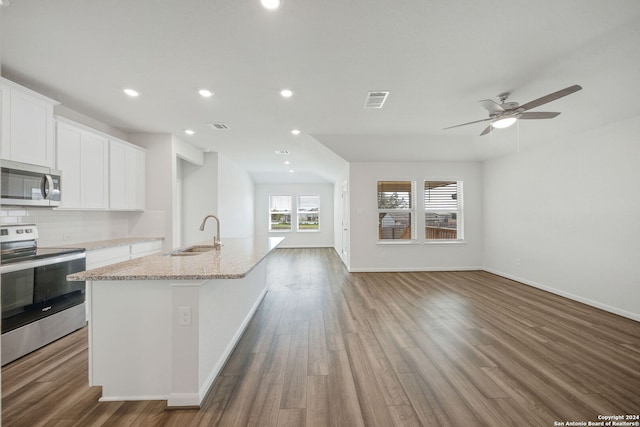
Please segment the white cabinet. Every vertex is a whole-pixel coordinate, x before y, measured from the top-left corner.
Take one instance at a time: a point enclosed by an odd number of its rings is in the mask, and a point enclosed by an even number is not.
[[[135,243],[131,245],[131,253],[130,258],[132,259],[142,257],[144,256],[157,254],[161,253],[162,249],[163,242],[160,240],[154,240],[156,241],[151,241]]]
[[[115,139],[111,139],[109,143],[109,165],[110,187],[109,207],[113,210],[144,210],[145,206],[145,160],[146,154],[144,149],[129,143]]]
[[[55,152],[54,125],[53,108],[58,102],[30,90],[5,79],[0,79],[0,88],[2,92],[2,146],[1,157],[5,159],[50,167],[54,167]]]
[[[65,209],[108,209],[108,138],[84,128],[59,119],[57,127],[57,168],[62,171],[61,186],[62,198],[60,208]]]
[[[122,245],[124,246],[119,246],[86,251],[86,269],[89,270],[102,267],[120,262],[130,260],[130,245]]]
[[[86,255],[86,269],[88,270],[106,266],[120,262],[145,256],[157,254],[161,253],[163,244],[162,240],[149,241],[139,242],[112,247],[91,250],[87,250]]]

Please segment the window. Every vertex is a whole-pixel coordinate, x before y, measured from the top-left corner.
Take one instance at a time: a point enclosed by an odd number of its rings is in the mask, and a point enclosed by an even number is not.
[[[415,207],[414,196],[415,181],[378,181],[377,188],[378,210],[378,239],[383,241],[386,240],[411,240],[415,238],[413,230],[414,212]]]
[[[299,195],[297,199],[297,218],[298,222],[297,229],[301,231],[314,230],[319,230],[319,215],[320,195]]]
[[[430,240],[463,240],[463,181],[424,181],[425,232],[425,239]]]
[[[291,196],[287,195],[270,195],[270,219],[269,230],[274,231],[282,231],[291,230]]]

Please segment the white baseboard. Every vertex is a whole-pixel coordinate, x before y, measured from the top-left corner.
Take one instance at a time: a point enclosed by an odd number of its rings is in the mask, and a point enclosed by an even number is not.
[[[200,407],[201,400],[199,395],[196,393],[172,393],[168,396],[167,403],[167,407]]]
[[[465,267],[403,267],[399,268],[371,267],[363,267],[353,268],[349,269],[349,272],[427,272],[450,271],[467,271],[484,270],[483,267],[477,266],[469,266]]]
[[[165,395],[137,395],[133,396],[117,396],[99,397],[98,402],[122,401],[136,401],[159,400],[167,400],[169,396]]]
[[[593,300],[586,298],[551,287],[544,285],[540,283],[490,268],[485,267],[483,270],[490,273],[512,280],[564,297],[611,313],[637,321],[640,321],[640,314],[631,312]]]
[[[333,245],[285,245],[281,244],[277,246],[280,249],[304,249],[323,248],[333,248]]]

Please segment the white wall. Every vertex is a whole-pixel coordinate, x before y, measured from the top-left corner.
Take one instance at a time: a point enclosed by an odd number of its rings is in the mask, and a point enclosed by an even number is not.
[[[334,186],[330,183],[283,184],[257,184],[255,195],[255,216],[256,236],[281,236],[286,238],[279,247],[285,248],[290,247],[334,247]],[[319,226],[319,231],[269,231],[269,195],[291,195],[294,201],[292,209],[296,210],[295,199],[297,195],[316,195],[320,195]]]
[[[350,271],[414,271],[476,269],[482,269],[482,164],[477,162],[424,162],[372,163],[351,163],[349,176],[350,210]],[[424,219],[416,218],[418,241],[412,244],[403,243],[399,244],[378,243],[377,186],[377,180],[416,180],[418,190],[425,179],[450,180],[464,180],[464,217],[465,243],[427,244],[422,243],[424,233],[420,233]]]
[[[204,164],[199,166],[181,159],[180,163],[181,191],[182,199],[178,222],[182,229],[182,246],[190,245],[212,239],[216,229],[212,220],[207,224],[204,232],[198,228],[207,214],[217,214],[218,210],[218,153],[205,153],[204,158]]]
[[[484,264],[488,270],[640,321],[640,192],[637,187],[640,182],[640,119],[637,117],[563,140],[549,142],[543,146],[486,162],[485,166]]]
[[[254,236],[254,203],[255,185],[249,173],[243,168],[222,155],[218,154],[218,216],[221,222],[221,234],[222,238],[241,238]]]

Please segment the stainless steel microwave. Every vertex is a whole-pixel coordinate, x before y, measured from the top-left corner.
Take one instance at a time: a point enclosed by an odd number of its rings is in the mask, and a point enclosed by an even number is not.
[[[47,167],[5,160],[0,161],[1,171],[1,180],[0,182],[1,192],[0,205],[6,205],[31,206],[59,206],[61,198],[61,172]]]

